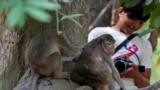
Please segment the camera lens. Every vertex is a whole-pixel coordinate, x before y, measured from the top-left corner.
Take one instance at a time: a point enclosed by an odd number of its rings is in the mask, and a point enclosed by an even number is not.
[[[115,66],[120,73],[127,69],[127,63],[124,61],[120,60],[116,62],[115,65]]]

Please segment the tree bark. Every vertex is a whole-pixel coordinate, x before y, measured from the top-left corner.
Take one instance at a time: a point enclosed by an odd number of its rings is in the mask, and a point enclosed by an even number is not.
[[[21,69],[20,64],[21,64],[18,60],[19,55],[18,54],[19,51],[18,48],[17,44],[19,40],[19,36],[17,32],[17,31],[12,30],[12,31],[6,27],[5,22],[5,17],[6,15],[4,13],[0,15],[1,22],[0,23],[1,27],[0,32],[0,90],[11,90],[13,86],[14,87],[16,83],[14,82],[17,82],[21,73]]]

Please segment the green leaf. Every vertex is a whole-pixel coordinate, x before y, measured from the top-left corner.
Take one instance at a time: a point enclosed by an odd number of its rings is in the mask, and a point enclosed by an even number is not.
[[[160,24],[160,8],[159,10],[160,6],[160,5],[158,5],[153,9],[150,22],[151,24],[150,28],[151,27],[159,27],[160,26],[159,22]]]
[[[52,3],[47,1],[41,0],[27,0],[26,3],[26,4],[32,6],[30,7],[42,8],[40,9],[51,10],[56,10],[60,9],[60,5],[57,3]]]
[[[129,7],[134,5],[140,0],[124,0],[126,8],[127,7]]]
[[[18,5],[21,5],[22,3],[22,1],[18,0],[5,0],[7,1],[10,8],[12,8]]]
[[[146,30],[142,30],[144,31],[140,32],[138,36],[141,37],[148,34],[149,33],[153,32],[153,31],[157,29],[148,29]]]
[[[152,3],[154,1],[152,0],[146,0],[145,5],[148,5]]]
[[[160,27],[160,16],[159,16],[157,17],[156,17],[153,23],[155,25],[153,26],[157,28]]]
[[[154,10],[152,7],[153,14],[155,16],[153,17],[158,16],[160,15],[160,5],[156,5],[158,6],[155,6]]]
[[[119,0],[121,5],[122,4],[126,1],[124,0]]]
[[[151,20],[147,20],[140,29],[139,29],[135,32],[141,32],[145,30],[149,29],[150,21]]]
[[[8,7],[8,3],[5,1],[3,2],[1,2],[0,5],[0,11],[2,11]]]
[[[44,10],[33,7],[27,7],[26,5],[25,10],[25,12],[29,15],[36,20],[40,21],[41,22],[49,22],[51,20],[51,16],[46,12]]]
[[[7,18],[7,24],[9,28],[12,28],[18,26],[18,27],[22,27],[24,25],[25,21],[25,17],[24,10],[22,6],[19,5],[14,7],[9,11]]]
[[[154,2],[149,3],[151,4],[145,6],[144,13],[143,14],[144,16],[148,14],[154,10],[155,6]]]
[[[70,19],[78,17],[83,16],[83,14],[73,14],[69,15],[65,15],[61,18],[59,22],[65,20],[66,19]]]

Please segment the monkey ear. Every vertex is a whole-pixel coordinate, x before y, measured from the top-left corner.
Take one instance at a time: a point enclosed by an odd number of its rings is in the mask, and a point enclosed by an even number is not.
[[[103,42],[103,38],[99,38],[98,40],[98,44],[99,43]]]

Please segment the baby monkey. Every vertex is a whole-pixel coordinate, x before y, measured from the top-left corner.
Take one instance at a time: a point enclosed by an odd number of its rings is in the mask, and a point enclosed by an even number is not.
[[[62,71],[63,62],[61,56],[61,51],[64,50],[68,51],[72,55],[76,55],[80,53],[80,49],[79,47],[75,47],[71,45],[63,34],[59,34],[55,31],[51,30],[47,30],[38,35],[34,38],[31,41],[28,48],[27,53],[27,57],[29,65],[35,72],[46,77],[52,76],[54,78],[68,78],[68,74]]]
[[[82,50],[82,52],[76,60],[75,67],[74,67],[72,72],[71,73],[71,78],[72,80],[80,85],[88,85],[92,87],[93,89],[94,90],[111,90],[112,87],[110,87],[112,83],[111,84],[113,77],[116,82],[117,80],[117,82],[123,90],[126,90],[120,78],[119,73],[115,67],[115,66],[112,60],[111,61],[111,56],[114,52],[114,45],[115,41],[112,36],[108,34],[105,34],[93,40],[87,44],[85,46]]]

